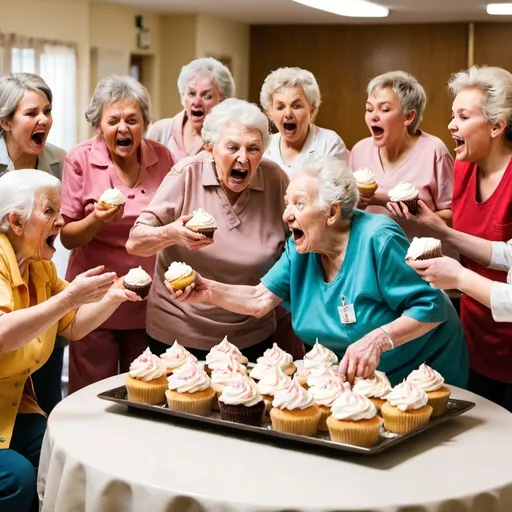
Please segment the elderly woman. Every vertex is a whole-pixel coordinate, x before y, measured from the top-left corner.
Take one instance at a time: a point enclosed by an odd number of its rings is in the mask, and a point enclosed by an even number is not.
[[[70,151],[66,159],[63,173],[62,212],[65,222],[61,236],[63,244],[72,250],[67,273],[68,280],[100,264],[120,275],[126,274],[129,269],[140,266],[152,276],[156,258],[129,255],[124,248],[130,230],[141,211],[148,205],[163,179],[172,167],[172,158],[167,148],[157,142],[142,139],[150,120],[150,100],[147,90],[133,78],[126,76],[111,76],[99,81],[85,116],[98,135]],[[69,391],[73,392],[89,384],[116,374],[128,370],[130,363],[148,346],[145,332],[146,310],[145,303],[126,303],[106,322],[92,332],[81,343],[70,346]],[[107,210],[97,202],[103,192],[114,187],[121,191],[124,197],[124,204]]]
[[[45,415],[38,405],[32,384],[31,375],[46,363],[52,352],[57,332],[71,340],[81,339],[104,321],[126,300],[139,301],[137,296],[123,288],[121,279],[117,280],[113,272],[103,273],[103,267],[94,268],[79,276],[70,284],[59,279],[51,259],[55,251],[53,244],[63,224],[60,208],[60,181],[49,174],[38,170],[21,170],[6,174],[0,178],[0,408],[0,507],[3,512],[23,512],[37,508],[36,489],[36,476],[42,439],[46,426]]]
[[[361,199],[359,206],[372,213],[397,214],[391,206],[389,212],[386,206],[389,202],[388,191],[400,182],[411,183],[419,192],[419,196],[431,210],[449,224],[452,218],[451,201],[453,186],[453,160],[444,143],[436,137],[419,130],[426,103],[426,94],[420,83],[411,75],[403,71],[393,71],[376,77],[368,83],[365,121],[372,136],[358,142],[351,151],[350,164],[353,171],[366,167],[372,171],[379,187],[371,199]],[[409,238],[423,235],[417,225],[409,223],[402,218],[398,219]]]
[[[167,284],[174,300],[186,302],[205,302],[243,314],[262,317],[280,303],[291,310],[294,330],[306,344],[313,345],[316,339],[342,357],[340,375],[352,381],[355,376],[368,377],[378,368],[386,372],[392,383],[396,384],[421,363],[425,362],[440,372],[450,384],[465,386],[467,375],[467,352],[461,328],[455,310],[445,295],[426,284],[404,262],[409,243],[399,226],[387,217],[354,210],[358,200],[356,181],[345,163],[329,156],[309,159],[302,167],[294,172],[286,193],[286,207],[282,216],[292,233],[281,258],[256,286],[235,286],[218,282],[198,276],[195,285],[175,294]]]
[[[277,128],[278,132],[272,136],[270,145],[266,152],[265,157],[275,162],[288,174],[295,168],[300,167],[310,155],[331,155],[341,159],[348,159],[348,152],[343,141],[334,131],[318,127],[313,123],[321,103],[321,97],[318,84],[313,74],[309,71],[295,67],[286,67],[277,69],[269,74],[263,84],[260,95],[260,101],[267,115]]]
[[[148,131],[147,137],[157,141],[167,146],[171,152],[174,162],[196,154],[203,150],[203,142],[201,134],[205,117],[212,108],[224,99],[233,97],[235,93],[235,85],[234,80],[228,68],[214,58],[209,57],[195,60],[183,67],[178,78],[178,89],[184,109],[173,118],[162,119],[153,124]]]
[[[288,179],[278,166],[261,158],[269,141],[268,118],[254,105],[238,99],[228,99],[213,108],[206,118],[202,132],[205,142],[206,152],[178,163],[168,175],[149,206],[143,211],[131,233],[127,246],[128,252],[148,257],[158,252],[157,268],[153,287],[148,299],[147,331],[151,339],[150,347],[158,354],[164,352],[176,339],[203,360],[208,350],[225,336],[238,346],[250,360],[255,360],[273,341],[272,336],[276,329],[275,313],[270,309],[258,319],[246,314],[230,313],[218,307],[205,305],[183,304],[171,299],[164,285],[164,274],[172,261],[184,262],[208,277],[236,284],[253,285],[271,268],[281,255],[288,231],[280,218]],[[213,240],[183,227],[197,208],[203,208],[214,217],[217,227]],[[279,319],[287,323],[292,334],[288,316]],[[297,340],[302,354],[302,343]]]
[[[60,179],[65,155],[65,151],[46,142],[53,123],[51,110],[53,98],[52,91],[39,75],[28,73],[15,73],[0,77],[0,177],[4,172],[27,168],[42,170]],[[64,349],[68,341],[58,335],[54,350],[45,366],[33,375],[33,382],[41,408],[48,414],[61,399],[61,380]],[[63,260],[64,266],[67,259],[67,254],[57,241],[57,257]]]
[[[421,201],[419,214],[413,217],[403,208],[405,217],[420,223],[421,228],[454,247],[461,255],[463,264],[470,270],[489,280],[504,283],[507,279],[505,258],[495,251],[494,242],[507,242],[512,236],[512,74],[502,68],[492,67],[473,67],[468,70],[453,75],[449,83],[449,88],[454,96],[452,119],[448,127],[452,134],[456,145],[455,182],[453,198],[453,229],[440,222]],[[475,297],[464,294],[461,301],[461,320],[469,346],[471,366],[468,388],[512,411],[512,352],[510,341],[512,334],[512,322],[497,322],[489,308]],[[493,241],[491,254],[491,245],[483,240]],[[477,242],[476,237],[483,239]]]

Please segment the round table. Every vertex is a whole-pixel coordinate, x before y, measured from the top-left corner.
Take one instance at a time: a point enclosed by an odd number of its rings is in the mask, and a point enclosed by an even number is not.
[[[236,432],[193,427],[189,423],[132,414],[124,406],[98,399],[97,394],[124,384],[125,376],[121,375],[99,382],[69,396],[55,408],[49,419],[41,458],[38,487],[41,498],[44,492],[43,511],[125,512],[243,512],[285,511],[444,512],[512,512],[512,414],[487,400],[461,389],[452,388],[452,397],[476,402],[476,407],[465,414],[444,423],[380,454],[368,456],[346,453],[327,455],[261,442],[255,437],[236,438]]]

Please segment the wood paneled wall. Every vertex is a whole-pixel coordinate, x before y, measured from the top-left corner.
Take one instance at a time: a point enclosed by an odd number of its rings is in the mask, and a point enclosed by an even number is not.
[[[483,65],[500,66],[512,72],[512,23],[480,23],[475,25],[475,40],[474,63],[478,65]]]
[[[468,24],[432,24],[428,25],[382,25],[378,26],[344,25],[283,26],[271,25],[251,27],[250,90],[250,100],[258,103],[261,84],[270,71],[282,66],[297,66],[312,70],[319,83],[323,99],[317,120],[318,125],[336,130],[350,148],[359,140],[369,135],[364,119],[367,83],[372,77],[390,70],[402,69],[413,74],[425,88],[428,98],[427,107],[421,127],[426,131],[443,139],[451,149],[453,142],[447,129],[451,110],[451,99],[447,93],[446,84],[450,74],[467,67],[468,39]]]

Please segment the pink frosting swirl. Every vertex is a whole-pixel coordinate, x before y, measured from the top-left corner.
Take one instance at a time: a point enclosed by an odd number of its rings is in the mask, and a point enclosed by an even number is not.
[[[219,397],[219,401],[229,405],[243,405],[248,407],[252,407],[263,400],[256,386],[256,383],[249,377],[239,374],[226,386]]]
[[[344,420],[357,421],[365,419],[371,419],[377,415],[377,407],[366,397],[352,391],[345,389],[335,401],[330,409],[333,417],[338,420]]]
[[[166,366],[168,370],[173,370],[183,365],[188,361],[197,362],[197,358],[192,354],[188,351],[176,341],[175,341],[173,345],[166,350],[165,353],[161,354],[160,357]]]
[[[147,382],[160,378],[166,374],[166,366],[160,358],[152,353],[148,347],[141,355],[130,364],[129,371],[129,377]]]
[[[297,378],[293,378],[287,387],[279,391],[274,395],[274,399],[271,406],[281,409],[293,410],[300,409],[302,410],[314,405],[314,399],[311,393],[303,387],[300,384]]]
[[[413,384],[404,380],[402,383],[394,387],[391,392],[387,395],[386,399],[390,405],[397,407],[400,411],[417,410],[427,404],[428,398],[425,392],[417,387]]]
[[[206,357],[206,361],[207,365],[211,368],[211,363],[213,363],[224,357],[226,355],[233,355],[237,360],[239,362],[244,365],[248,363],[248,359],[243,355],[237,347],[229,342],[226,336],[219,344],[212,347],[210,351]]]
[[[224,359],[220,360],[215,363],[215,368],[212,372],[211,377],[212,384],[227,385],[239,374],[245,375],[247,371],[246,367],[238,362],[233,356],[226,355]]]
[[[444,382],[444,378],[435,370],[423,363],[417,370],[412,371],[409,375],[406,380],[426,392],[430,392],[435,391],[439,389],[443,386]]]
[[[251,371],[251,376],[256,379],[262,379],[274,366],[278,366],[282,368],[287,366],[293,364],[293,359],[291,355],[283,350],[274,342],[272,348],[266,350],[262,356],[257,359],[257,363]]]
[[[324,382],[325,378],[335,379],[337,377],[337,373],[334,371],[332,366],[327,366],[324,364],[320,364],[320,365],[310,370],[310,373],[307,379],[307,383],[309,387],[312,387],[323,382]]]
[[[369,398],[373,397],[384,399],[391,390],[392,388],[390,383],[384,372],[379,371],[375,371],[374,376],[368,379],[358,378],[355,379],[355,383],[352,390]]]
[[[304,367],[307,369],[311,369],[323,364],[327,366],[331,366],[338,363],[338,358],[334,352],[328,349],[319,343],[317,338],[315,344],[309,352],[305,354],[303,359],[304,363]]]
[[[275,366],[258,382],[257,387],[260,393],[265,395],[274,396],[276,392],[285,388],[290,384],[291,378],[282,371],[280,367]]]
[[[309,388],[309,392],[312,394],[316,404],[331,407],[333,403],[341,394],[343,390],[341,380],[337,377],[333,378],[329,373],[325,373],[322,380],[320,380],[313,386]]]
[[[211,383],[207,374],[202,370],[200,370],[194,362],[189,361],[175,371],[172,375],[168,377],[168,388],[171,390],[175,390],[181,393],[194,393],[199,391],[203,391],[209,388]]]

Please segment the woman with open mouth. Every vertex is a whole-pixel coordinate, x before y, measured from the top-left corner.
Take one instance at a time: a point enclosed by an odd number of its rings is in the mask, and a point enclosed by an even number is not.
[[[175,163],[186,157],[195,155],[203,150],[203,143],[201,132],[206,115],[217,104],[227,98],[235,97],[235,83],[231,73],[225,65],[213,58],[208,57],[194,60],[182,68],[177,83],[179,92],[184,109],[173,118],[162,119],[152,124],[147,133],[147,138],[155,140],[168,147]]]
[[[272,136],[270,145],[266,152],[265,157],[275,162],[289,175],[295,167],[300,167],[310,155],[331,155],[348,161],[348,152],[343,141],[337,133],[331,130],[319,127],[314,124],[321,102],[321,96],[319,87],[315,77],[310,71],[296,67],[284,67],[271,72],[265,79],[260,94],[260,102],[265,112],[279,132]]]
[[[100,264],[119,275],[126,275],[130,269],[140,267],[149,275],[153,274],[155,258],[134,256],[127,253],[125,247],[130,230],[141,211],[148,205],[173,163],[169,150],[158,142],[144,139],[143,135],[151,119],[150,97],[145,87],[131,77],[112,75],[100,81],[96,87],[85,116],[97,135],[77,146],[68,153],[63,170],[62,201],[62,213],[65,223],[61,235],[63,244],[72,251],[66,276],[69,281],[77,275]],[[145,331],[146,311],[145,302],[123,304],[116,313],[79,343],[70,346],[69,361],[69,393],[95,382],[128,370],[130,363],[148,347]],[[104,191],[113,189],[117,197],[115,206],[107,208],[98,201]]]
[[[127,247],[129,253],[141,256],[152,256],[158,252],[154,283],[148,299],[147,331],[152,352],[162,354],[176,340],[203,361],[210,349],[227,336],[230,342],[238,346],[249,360],[253,361],[275,342],[299,358],[304,354],[302,342],[294,335],[288,314],[277,317],[272,309],[260,318],[235,312],[231,313],[215,306],[184,304],[171,300],[164,284],[164,275],[171,262],[183,262],[210,278],[245,285],[254,285],[281,256],[288,231],[281,218],[288,178],[276,164],[262,158],[269,141],[269,121],[256,105],[234,98],[223,101],[213,108],[206,118],[202,132],[206,151],[177,164],[165,179],[149,206],[143,210],[131,232]],[[193,212],[201,207],[216,220],[217,228],[213,239],[184,227]]]

